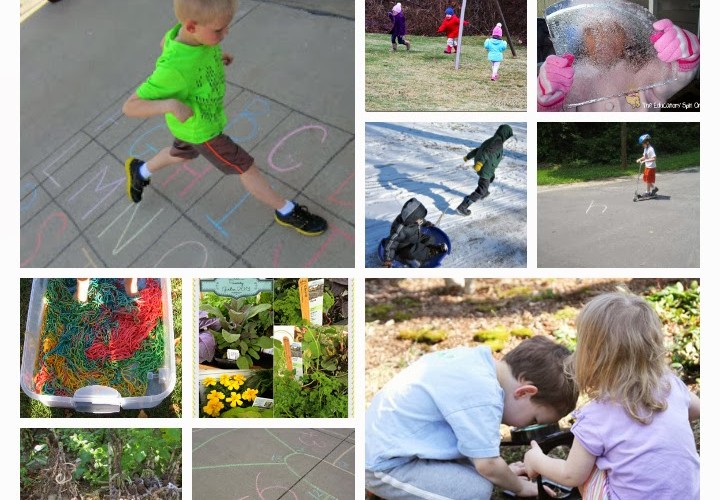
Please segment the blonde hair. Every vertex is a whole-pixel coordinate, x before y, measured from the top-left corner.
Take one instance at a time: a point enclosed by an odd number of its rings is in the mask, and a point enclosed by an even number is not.
[[[568,361],[567,370],[574,378],[579,390],[594,399],[606,399],[622,405],[632,419],[644,424],[650,423],[655,412],[667,409],[666,397],[670,389],[669,384],[665,377],[668,371],[661,324],[658,315],[643,298],[627,293],[607,293],[594,298],[582,309],[576,320],[577,334],[577,350]]]
[[[237,0],[173,0],[175,14],[178,20],[182,23],[192,20],[200,24],[206,24],[224,16],[228,16],[232,17],[235,13],[237,8]]]

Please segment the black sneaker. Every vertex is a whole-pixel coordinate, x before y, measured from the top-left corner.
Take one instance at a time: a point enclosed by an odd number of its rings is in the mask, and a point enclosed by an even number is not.
[[[660,190],[656,187],[655,186],[652,190],[651,195],[656,195],[656,193]]]
[[[301,234],[309,236],[313,236],[321,234],[327,230],[327,221],[319,216],[311,214],[306,206],[296,204],[293,210],[288,215],[282,215],[277,211],[275,211],[275,221],[284,226],[292,227]]]
[[[139,168],[143,165],[143,161],[129,156],[125,163],[126,181],[126,191],[129,198],[135,203],[141,202],[142,192],[145,187],[150,184],[150,179],[143,179],[139,172]]]

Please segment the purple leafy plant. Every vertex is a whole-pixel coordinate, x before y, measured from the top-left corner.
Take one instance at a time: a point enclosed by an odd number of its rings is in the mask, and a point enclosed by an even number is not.
[[[198,343],[199,347],[198,351],[199,355],[199,362],[211,362],[213,359],[216,347],[216,341],[214,335],[210,330],[219,330],[221,326],[219,318],[209,318],[207,311],[199,311],[199,332]]]

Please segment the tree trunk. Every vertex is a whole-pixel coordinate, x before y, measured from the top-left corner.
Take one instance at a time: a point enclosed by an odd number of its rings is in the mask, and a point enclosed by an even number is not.
[[[110,495],[111,499],[119,499],[122,491],[122,453],[123,445],[122,440],[116,429],[109,429],[110,436],[108,442],[109,449],[108,453],[110,460],[110,469],[109,473],[110,479]]]
[[[621,122],[621,126],[620,130],[621,136],[621,162],[622,168],[624,171],[627,167],[627,122]]]

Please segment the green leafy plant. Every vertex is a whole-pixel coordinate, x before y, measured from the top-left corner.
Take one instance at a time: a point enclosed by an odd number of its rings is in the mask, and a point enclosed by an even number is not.
[[[553,331],[553,335],[557,342],[569,349],[572,353],[575,351],[577,343],[577,333],[575,329],[566,324],[563,324],[558,328]]]
[[[341,378],[328,376],[321,371],[316,371],[302,377],[299,381],[294,378],[294,372],[286,369],[281,369],[275,383],[275,417],[343,418],[348,416],[348,404],[347,381],[346,377]]]
[[[696,282],[692,282],[687,288],[680,282],[650,294],[646,298],[655,308],[663,323],[665,329],[669,335],[668,348],[670,352],[672,365],[686,374],[699,375],[700,365],[700,285]]]
[[[227,349],[235,349],[240,353],[236,361],[237,367],[241,369],[248,369],[259,360],[262,349],[272,348],[271,334],[273,321],[272,300],[272,294],[268,292],[262,292],[256,296],[237,299],[225,298],[221,303],[215,294],[208,293],[204,295],[199,308],[207,313],[209,317],[218,319],[220,323],[220,330],[210,330],[216,341],[216,357],[227,359]]]
[[[282,325],[304,325],[309,323],[302,319],[299,292],[298,284],[296,279],[277,279],[274,284],[275,294],[273,302],[273,309],[275,313],[275,324]],[[323,313],[327,314],[330,309],[335,303],[335,298],[326,286],[323,292]]]
[[[105,444],[105,432],[94,432],[91,430],[79,430],[70,434],[63,439],[69,451],[74,452],[77,456],[78,460],[74,475],[75,479],[83,479],[93,484],[103,484],[107,482],[109,477],[108,458],[107,448]]]
[[[308,327],[296,327],[295,340],[302,342],[303,375],[296,379],[295,370],[288,370],[284,363],[283,345],[275,340],[275,349],[276,371],[274,393],[275,417],[284,417],[344,418],[348,416],[348,338],[346,332],[336,327]]]

